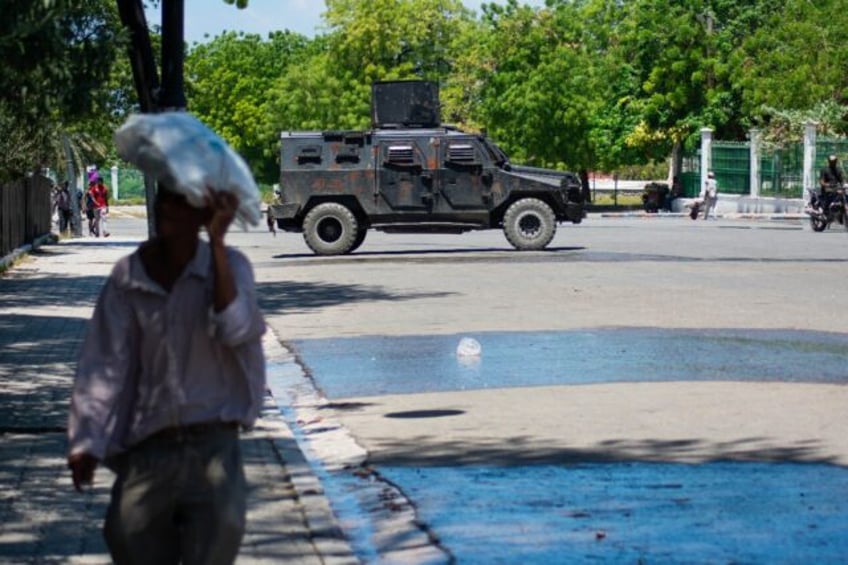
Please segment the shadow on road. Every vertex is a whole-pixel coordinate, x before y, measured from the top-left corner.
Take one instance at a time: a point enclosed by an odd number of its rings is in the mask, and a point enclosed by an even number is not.
[[[422,293],[395,293],[387,291],[381,287],[330,283],[311,283],[288,281],[261,283],[257,284],[257,290],[260,306],[265,313],[301,312],[324,307],[361,302],[368,302],[410,300],[425,298],[441,298],[455,294],[448,292]]]
[[[398,441],[383,440],[377,448],[370,451],[369,463],[375,465],[418,467],[483,465],[492,466],[560,465],[588,463],[655,462],[709,463],[722,461],[820,463],[835,464],[834,458],[821,455],[818,439],[810,439],[790,445],[776,445],[770,438],[762,437],[743,438],[730,442],[715,443],[705,439],[695,438],[675,440],[637,440],[625,439],[605,441],[590,449],[553,448],[529,436],[496,437],[472,442],[454,441],[426,435],[422,435]]]
[[[352,254],[335,256],[321,256],[310,253],[282,254],[273,256],[274,259],[295,260],[287,263],[287,265],[308,265],[329,262],[334,264],[341,263],[355,263],[381,261],[391,261],[396,262],[400,259],[409,261],[424,262],[426,257],[438,262],[446,256],[453,257],[460,255],[493,255],[497,257],[502,257],[506,256],[512,258],[550,255],[564,252],[568,253],[583,250],[584,247],[551,247],[538,251],[516,251],[510,247],[466,248],[455,248],[445,249],[433,248],[414,250],[370,251],[358,251]]]

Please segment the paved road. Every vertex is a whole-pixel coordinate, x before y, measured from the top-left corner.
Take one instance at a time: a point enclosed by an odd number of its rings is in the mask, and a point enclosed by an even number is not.
[[[367,337],[384,345],[433,336],[485,338],[495,332],[577,332],[610,335],[623,329],[641,331],[672,330],[726,332],[746,341],[746,332],[773,332],[776,338],[797,342],[797,332],[845,341],[848,299],[841,287],[848,235],[839,230],[817,235],[798,223],[745,220],[692,221],[687,218],[590,218],[581,226],[562,226],[548,252],[513,253],[499,232],[485,232],[455,236],[370,235],[358,254],[327,258],[311,256],[298,235],[279,233],[271,247],[254,233],[234,237],[255,261],[263,303],[278,337],[304,355],[302,361],[320,387],[324,377],[311,361],[332,355],[341,339]],[[412,394],[372,394],[368,386],[333,397],[329,389],[290,398],[314,456],[333,468],[367,459],[378,475],[381,469],[418,469],[436,465],[579,463],[605,461],[701,462],[719,460],[848,463],[848,441],[844,436],[848,390],[843,384],[762,382],[737,382],[732,341],[731,352],[708,381],[501,388],[432,392],[426,381],[441,378],[437,369],[427,376],[428,362],[410,354],[410,370],[422,373],[422,386]],[[395,503],[395,516],[372,517],[378,528],[397,533],[407,503],[401,493],[381,494]],[[383,555],[394,549],[393,541],[372,535],[370,542]],[[665,360],[671,366],[688,363],[685,348]],[[839,373],[845,360],[837,355],[826,370]],[[626,350],[606,352],[613,361],[626,362]],[[373,356],[373,373],[381,374],[384,357]],[[562,371],[570,360],[562,358],[550,371]]]
[[[723,219],[707,222],[678,217],[592,218],[579,226],[562,226],[549,251],[514,253],[499,232],[425,236],[370,234],[358,253],[341,257],[314,257],[295,234],[233,233],[230,241],[245,250],[254,262],[261,300],[275,335],[298,353],[317,343],[323,356],[333,356],[332,345],[345,338],[384,340],[491,335],[495,332],[542,332],[611,335],[617,331],[704,330],[745,338],[745,332],[771,332],[782,339],[799,342],[797,333],[840,341],[848,331],[848,297],[842,288],[848,235],[838,230],[816,235],[798,223]],[[434,542],[441,533],[421,526],[405,493],[379,480],[381,469],[412,469],[434,465],[588,463],[600,461],[698,462],[724,460],[834,463],[848,465],[848,441],[846,437],[848,390],[843,384],[811,383],[738,382],[732,351],[712,380],[697,383],[677,382],[603,383],[576,387],[558,385],[426,392],[425,384],[414,394],[372,394],[366,386],[338,397],[320,389],[322,374],[290,375],[271,384],[278,396],[286,395],[291,407],[286,416],[299,432],[302,446],[325,472],[332,475],[352,464],[360,477],[371,477],[369,492],[344,481],[328,489],[360,552],[417,562],[446,560],[452,548]],[[687,351],[678,349],[667,364],[687,363]],[[311,352],[300,359],[306,373],[313,371]],[[365,519],[348,509],[355,506],[370,508]],[[610,359],[626,359],[626,351],[608,351]],[[417,359],[415,369],[426,373],[428,362]],[[553,370],[559,370],[570,361],[563,358]],[[491,357],[484,346],[482,364]]]

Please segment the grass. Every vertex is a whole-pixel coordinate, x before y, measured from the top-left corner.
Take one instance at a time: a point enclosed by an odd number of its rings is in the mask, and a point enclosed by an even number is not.
[[[641,191],[637,193],[631,192],[619,192],[616,199],[614,193],[604,191],[606,192],[598,192],[594,194],[592,204],[600,206],[608,206],[612,205],[627,206],[638,206],[642,205],[642,195]]]

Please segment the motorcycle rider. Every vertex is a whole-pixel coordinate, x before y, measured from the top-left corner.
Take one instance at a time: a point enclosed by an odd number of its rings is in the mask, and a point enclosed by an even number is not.
[[[838,164],[838,160],[836,154],[831,154],[828,158],[827,166],[823,168],[820,173],[820,203],[822,211],[827,213],[836,194],[836,190],[841,187],[844,181],[844,176],[842,171]]]

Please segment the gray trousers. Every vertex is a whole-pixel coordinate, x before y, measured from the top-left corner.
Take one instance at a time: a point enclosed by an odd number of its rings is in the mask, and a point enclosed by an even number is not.
[[[705,196],[703,200],[704,215],[703,217],[704,221],[708,219],[711,211],[713,211],[715,217],[715,209],[717,201],[717,196],[715,197]]]
[[[246,484],[236,428],[219,427],[201,432],[178,435],[152,436],[110,462],[117,475],[113,488],[104,526],[104,536],[115,564],[232,564],[237,556],[244,531],[246,507]]]

